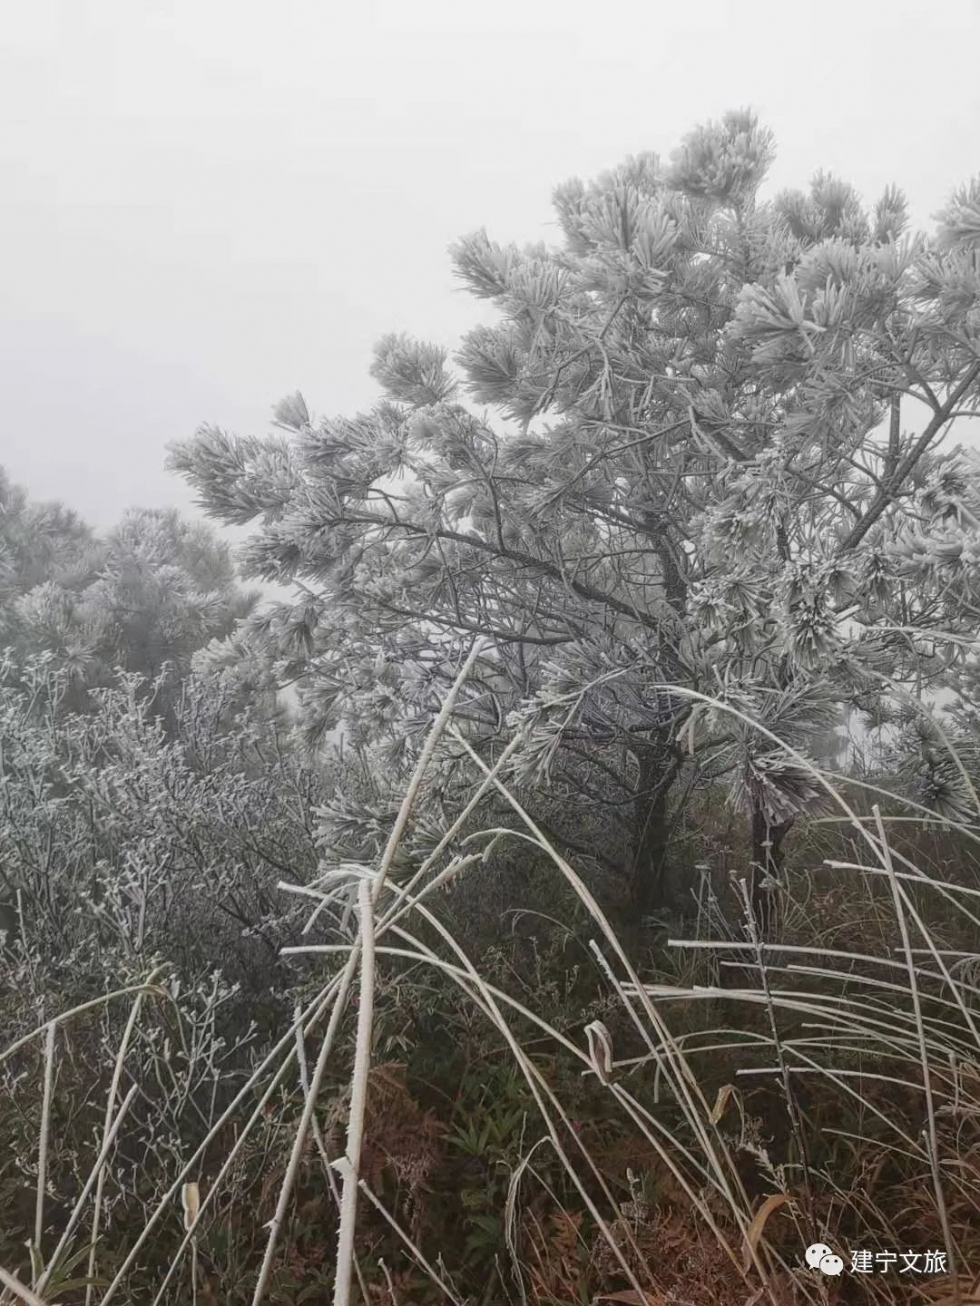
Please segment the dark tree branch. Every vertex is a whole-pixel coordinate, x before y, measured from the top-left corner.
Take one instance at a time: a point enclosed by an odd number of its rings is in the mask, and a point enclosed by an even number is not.
[[[841,546],[840,552],[847,552],[857,547],[899,493],[907,478],[929,446],[949,420],[960,400],[980,374],[980,361],[971,366],[944,404],[935,415],[907,455],[899,463],[891,477],[887,480],[864,516],[852,529]]]

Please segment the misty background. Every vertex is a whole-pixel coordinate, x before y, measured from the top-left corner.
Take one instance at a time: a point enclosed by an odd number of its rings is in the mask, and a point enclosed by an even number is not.
[[[263,433],[275,402],[298,388],[320,414],[348,414],[370,405],[377,391],[368,374],[372,344],[385,332],[402,330],[451,348],[485,310],[454,286],[447,244],[481,225],[498,241],[554,240],[550,192],[568,176],[589,177],[647,148],[667,154],[692,124],[748,104],[776,134],[779,152],[766,191],[805,184],[819,167],[849,179],[870,203],[892,182],[905,188],[917,227],[978,167],[980,8],[973,2],[826,4],[808,11],[774,3],[548,3],[361,0],[351,3],[188,0],[8,0],[0,9],[0,246],[4,255],[0,302],[0,464],[37,499],[60,498],[101,529],[131,505],[193,507],[189,489],[164,471],[165,446],[209,421],[242,433]]]

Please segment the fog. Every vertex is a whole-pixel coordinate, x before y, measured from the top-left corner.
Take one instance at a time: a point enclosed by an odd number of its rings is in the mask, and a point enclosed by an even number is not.
[[[5,263],[0,313],[0,463],[36,497],[60,497],[102,527],[130,504],[191,506],[188,489],[164,470],[165,445],[208,421],[242,431],[263,431],[274,402],[299,387],[318,413],[347,413],[370,403],[376,391],[367,374],[373,341],[391,329],[452,345],[481,311],[455,288],[445,249],[453,239],[484,224],[498,240],[549,238],[551,188],[571,175],[591,176],[642,149],[669,153],[691,125],[750,104],[776,133],[780,153],[769,186],[802,185],[821,167],[852,181],[870,202],[893,181],[907,189],[915,222],[924,225],[951,189],[975,171],[980,105],[975,58],[980,39],[977,3],[746,4],[498,3],[487,6],[417,0],[411,3],[224,0],[35,0],[4,6],[0,66],[0,230]]]

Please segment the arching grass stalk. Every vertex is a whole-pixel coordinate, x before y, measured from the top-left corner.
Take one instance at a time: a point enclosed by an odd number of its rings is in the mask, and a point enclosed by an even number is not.
[[[340,1204],[340,1196],[335,1169],[330,1162],[316,1110],[311,1117],[311,1133],[320,1158],[325,1178],[335,1205],[339,1212]],[[296,1053],[300,1085],[305,1098],[310,1091],[310,1078],[301,1029],[296,1028]],[[367,1302],[369,1294],[359,1261],[355,1255],[354,1266],[362,1299]],[[298,1006],[294,1014],[298,1015]]]
[[[750,1264],[754,1266],[771,1301],[777,1302],[768,1272],[758,1253],[758,1240],[749,1237],[750,1218],[733,1189],[742,1187],[733,1160],[720,1138],[716,1127],[709,1125],[710,1109],[695,1077],[678,1049],[674,1048],[674,1088],[686,1117],[709,1162],[744,1238]],[[571,885],[611,945],[644,1009],[644,1013],[664,1045],[672,1046],[671,1036],[625,953],[619,940],[588,888],[564,858],[560,855],[519,802],[499,780],[495,787],[519,816]],[[450,732],[465,749],[479,768],[486,774],[490,770],[457,729],[451,727]]]
[[[393,926],[393,931],[412,945],[412,951],[401,953],[414,960],[423,959],[453,975],[463,992],[488,1018],[501,1033],[533,1096],[556,1152],[635,1292],[643,1291],[633,1271],[613,1238],[606,1222],[567,1156],[545,1098],[550,1104],[588,1164],[607,1201],[612,1205],[613,1198],[603,1177],[550,1087],[526,1055],[497,1004],[496,997],[526,1016],[588,1064],[588,1058],[545,1021],[513,999],[491,988],[479,973],[451,933],[424,906],[416,905],[415,910],[444,940],[462,963],[459,969],[450,966],[419,941],[398,926]],[[331,952],[344,945],[308,945],[295,948],[290,952]],[[634,1243],[633,1250],[647,1274],[651,1273],[641,1250]],[[397,954],[401,951],[385,947],[377,951]]]
[[[0,1282],[6,1290],[3,1297],[7,1298],[7,1293],[12,1294],[15,1299],[27,1306],[49,1306],[41,1298],[12,1274],[0,1267]]]
[[[275,1091],[285,1078],[295,1057],[295,1049],[289,1049],[295,1038],[295,1029],[292,1024],[285,1034],[264,1057],[186,1163],[150,1215],[101,1299],[100,1306],[107,1306],[119,1290],[151,1233],[215,1138],[235,1114],[244,1100],[279,1056],[286,1053],[242,1131],[226,1157],[210,1192],[202,1198],[198,1215],[173,1258],[152,1306],[160,1306],[165,1291],[212,1197]],[[309,1035],[335,1000],[339,984],[339,975],[322,989],[302,1013],[298,1022]]]
[[[263,1259],[252,1300],[254,1306],[261,1302],[269,1283],[274,1263],[279,1231],[284,1221],[304,1150],[307,1133],[319,1090],[347,1001],[350,985],[358,964],[359,948],[352,948],[348,961],[341,975],[327,1028],[322,1041],[317,1063],[310,1084],[309,1092],[305,1095],[303,1111],[297,1129],[273,1218],[269,1223],[269,1234]]]
[[[894,906],[906,959],[909,979],[909,990],[911,995],[918,1039],[927,1117],[928,1152],[938,1212],[943,1232],[950,1275],[952,1279],[954,1306],[960,1306],[960,1297],[956,1250],[952,1234],[940,1170],[936,1118],[932,1094],[931,1069],[926,1043],[920,996],[901,890],[893,871],[890,849],[878,806],[873,807],[885,868],[889,874]]]
[[[270,1281],[279,1232],[290,1200],[320,1086],[359,959],[361,946],[359,941],[352,947],[343,974],[337,999],[304,1104],[291,1155],[283,1180],[262,1263],[252,1299],[252,1306],[260,1306]],[[372,906],[376,902],[388,876],[406,828],[424,776],[441,736],[449,721],[460,691],[485,643],[478,639],[473,644],[446,698],[425,742],[369,890]],[[345,1269],[337,1268],[338,1277],[345,1275],[349,1294],[350,1258]],[[356,1204],[356,1182],[353,1200]]]
[[[104,1179],[108,1159],[122,1124],[139,1090],[139,1085],[134,1082],[115,1115],[108,1131],[104,1134],[100,1151],[92,1167],[87,1180],[75,1203],[60,1240],[48,1261],[47,1266],[38,1279],[36,1286],[38,1292],[43,1292],[58,1267],[60,1260],[67,1248],[95,1183]],[[93,1285],[87,1284],[87,1289]]]
[[[38,1157],[38,1172],[35,1213],[34,1247],[38,1257],[42,1257],[42,1244],[45,1198],[47,1179],[47,1162],[51,1107],[54,1079],[56,1023],[52,1022],[47,1026],[44,1051],[44,1073],[42,1107],[39,1138]]]
[[[0,1064],[39,1036],[44,1035],[44,1074],[38,1156],[38,1178],[32,1258],[41,1265],[36,1286],[40,1292],[57,1268],[57,1263],[78,1220],[93,1183],[98,1183],[100,1193],[105,1177],[105,1164],[114,1138],[122,1121],[122,1112],[114,1128],[110,1130],[112,1108],[118,1088],[125,1046],[143,999],[147,994],[169,1000],[170,994],[154,982],[162,969],[158,967],[141,984],[114,991],[71,1008],[17,1039],[0,1053]],[[107,1112],[102,1147],[81,1194],[76,1201],[61,1239],[46,1268],[41,1257],[41,1238],[43,1231],[44,1198],[46,1190],[47,1158],[55,1059],[54,1053],[57,1028],[77,1016],[98,1008],[120,996],[136,995],[117,1062]],[[89,1279],[94,1273],[92,1260],[97,1233],[93,1232],[90,1257]],[[86,1302],[90,1301],[91,1287],[87,1286]],[[0,1296],[0,1303],[8,1299],[5,1291]],[[127,1108],[132,1099],[132,1092],[126,1104]]]
[[[151,993],[155,996],[166,999],[170,996],[164,988],[148,982],[137,985],[128,986],[75,1006],[21,1036],[0,1052],[0,1064],[41,1034],[47,1035],[49,1028],[64,1023],[85,1012],[96,1009],[120,997],[140,993],[146,994]]]
[[[411,1254],[436,1285],[455,1306],[464,1306],[460,1299],[426,1258],[418,1246],[372,1191],[364,1179],[357,1181],[360,1189],[405,1245]]]
[[[113,1128],[113,1114],[119,1092],[124,1062],[142,1006],[144,994],[139,992],[134,999],[117,1053],[107,1098],[103,1129],[103,1152],[111,1135],[115,1135],[121,1121],[121,1112]],[[85,1306],[90,1306],[94,1289],[93,1285],[96,1269],[96,1255],[107,1170],[103,1165],[99,1170],[93,1209],[87,1272],[88,1282],[86,1286]],[[150,974],[146,983],[151,985],[163,968],[159,968]]]
[[[371,887],[365,880],[359,884],[359,903],[361,960],[360,967],[361,977],[354,1065],[352,1075],[346,1151],[342,1169],[343,1180],[334,1291],[334,1306],[349,1306],[357,1207],[357,1199],[373,1029],[375,962],[374,935],[374,914]],[[316,1097],[315,1076],[307,1096],[311,1113]]]
[[[782,1040],[780,1035],[770,988],[768,971],[750,891],[746,880],[743,876],[738,882],[744,909],[744,917],[760,980],[771,1036],[773,1050],[779,1071],[791,1131],[797,1147],[803,1176],[807,1223],[809,1228],[816,1229],[817,1223],[812,1197],[812,1188],[809,1158]]]

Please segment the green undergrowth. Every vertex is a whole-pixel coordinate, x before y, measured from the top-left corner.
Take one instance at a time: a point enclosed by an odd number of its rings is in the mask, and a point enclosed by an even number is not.
[[[980,1076],[976,902],[980,843],[948,823],[876,822],[869,803],[854,808],[879,843],[854,843],[850,825],[818,817],[793,832],[781,918],[772,939],[753,938],[739,911],[738,869],[745,859],[726,809],[706,796],[678,831],[675,874],[686,865],[686,890],[660,918],[639,924],[607,900],[614,947],[598,906],[582,899],[543,846],[516,860],[473,865],[377,939],[369,1063],[361,1068],[365,1111],[351,1299],[382,1303],[765,1302],[971,1300],[971,1275],[980,1272]],[[285,1033],[293,1006],[321,1002],[346,960],[350,934],[322,932],[336,952],[293,956],[275,1035],[251,1023],[247,1004],[216,977],[185,980],[163,961],[154,974],[105,966],[103,989],[81,1013],[68,975],[8,948],[0,1014],[9,1038],[0,1108],[0,1265],[45,1302],[252,1302],[284,1184],[289,1190],[264,1291],[266,1301],[298,1304],[332,1299],[343,1175],[331,1164],[346,1148],[358,1006],[351,988],[299,1150],[295,1140],[327,1025],[323,1015],[299,1041]],[[955,1271],[911,1281],[845,1274],[839,1284],[818,1282],[802,1262],[803,1247],[818,1239],[840,1249],[943,1249]],[[181,1198],[185,1181],[213,1196],[186,1248]],[[52,1038],[30,1032],[63,1011]]]

